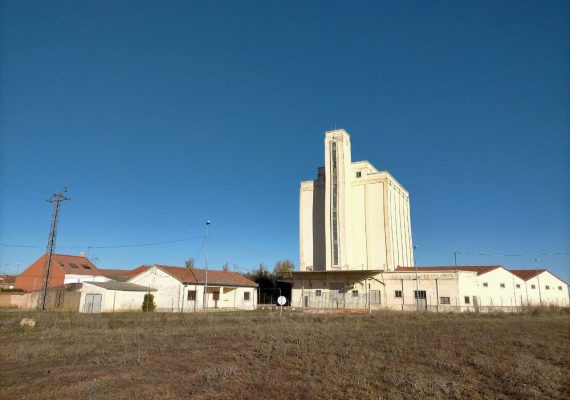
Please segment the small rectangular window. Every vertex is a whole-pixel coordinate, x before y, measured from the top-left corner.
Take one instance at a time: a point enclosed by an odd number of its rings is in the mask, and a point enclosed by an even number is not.
[[[395,297],[397,298],[401,298],[402,296],[402,291],[400,290],[396,290],[395,293]]]
[[[520,284],[516,284],[516,288],[520,289],[521,285],[520,287]]]
[[[187,300],[190,301],[195,301],[196,299],[196,291],[194,290],[189,290],[187,294]]]
[[[250,292],[244,292],[244,301],[249,301],[250,299]]]
[[[381,304],[381,291],[379,290],[371,290],[370,295],[370,303],[373,304]]]
[[[549,290],[551,288],[549,287],[551,286],[547,285],[545,286],[546,290]]]
[[[427,298],[426,291],[414,291],[414,298],[417,299],[425,299]]]
[[[352,297],[358,297],[358,290],[353,290],[352,293]]]
[[[450,297],[440,297],[440,303],[443,304],[450,304]]]
[[[356,176],[357,178],[361,178],[361,173],[359,170],[357,173],[356,171]]]
[[[77,264],[73,263],[68,264],[72,267],[72,268],[77,269],[79,268]]]
[[[558,288],[560,291],[563,290],[562,286],[559,286]]]
[[[91,267],[89,265],[85,264],[81,264],[84,269],[91,269]]]
[[[220,292],[213,292],[213,299],[214,301],[218,301],[220,296]]]
[[[483,285],[483,287],[488,287],[488,283],[486,282],[484,282]]]
[[[501,283],[500,286],[501,288],[505,288],[505,284],[503,283]]]
[[[531,286],[531,289],[536,289],[536,287],[533,283]]]
[[[315,295],[317,297],[321,297],[321,290],[316,290]]]
[[[464,299],[465,304],[470,304],[470,298],[469,296],[465,296]]]

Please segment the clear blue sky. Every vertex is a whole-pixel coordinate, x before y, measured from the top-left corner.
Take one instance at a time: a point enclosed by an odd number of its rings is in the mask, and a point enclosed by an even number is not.
[[[0,270],[15,272],[18,261],[24,268],[43,253],[47,240],[51,209],[45,198],[66,185],[72,201],[63,204],[57,252],[76,254],[90,246],[148,243],[204,236],[204,220],[212,219],[210,265],[218,267],[225,261],[247,271],[262,261],[271,267],[277,259],[289,258],[298,263],[298,182],[314,178],[323,160],[323,132],[335,126],[347,129],[352,135],[353,160],[367,159],[380,169],[390,171],[411,193],[413,237],[420,265],[453,265],[453,251],[493,254],[528,254],[570,252],[569,2],[565,1],[390,2],[140,1],[3,1],[1,8],[1,187],[0,243],[38,246],[37,248],[0,248]],[[91,250],[101,268],[130,268],[147,263],[182,265],[185,258],[197,256],[202,240],[194,240],[156,246]],[[460,264],[495,264],[534,268],[533,256],[518,257],[459,255]],[[541,256],[539,262],[570,282],[570,255]],[[203,249],[196,262],[204,265]]]

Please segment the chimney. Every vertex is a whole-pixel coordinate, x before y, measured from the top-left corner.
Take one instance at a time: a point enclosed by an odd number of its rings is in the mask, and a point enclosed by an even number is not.
[[[85,257],[85,253],[82,251],[81,250],[80,255],[81,257]]]

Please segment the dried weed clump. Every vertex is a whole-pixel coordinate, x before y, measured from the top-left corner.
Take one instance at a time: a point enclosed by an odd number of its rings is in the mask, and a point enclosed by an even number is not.
[[[0,337],[3,345],[0,354],[0,374],[1,398],[35,399],[69,399],[81,397],[90,399],[269,398],[337,399],[346,398],[395,399],[405,398],[478,399],[488,398],[501,399],[570,398],[570,388],[567,372],[570,365],[570,314],[564,309],[533,310],[520,314],[450,314],[379,312],[371,316],[287,314],[281,317],[271,312],[216,313],[208,316],[200,315],[149,313],[100,314],[0,312]],[[37,319],[36,329],[26,329],[18,324],[24,316]]]

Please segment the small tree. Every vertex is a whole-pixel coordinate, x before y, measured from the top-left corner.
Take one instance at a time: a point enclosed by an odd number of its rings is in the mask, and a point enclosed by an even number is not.
[[[143,302],[142,309],[145,312],[151,312],[155,311],[156,306],[154,302],[154,298],[153,294],[148,293],[146,294],[145,294]]]
[[[195,266],[195,262],[193,258],[190,258],[185,261],[185,267],[189,269],[193,269]]]
[[[258,268],[246,274],[245,276],[257,283],[258,283],[260,287],[273,287],[273,280],[271,275],[263,263],[260,263]]]
[[[293,262],[287,259],[282,261],[280,260],[276,262],[273,272],[275,279],[279,279],[290,278],[292,277],[292,273],[295,269],[295,266]]]

